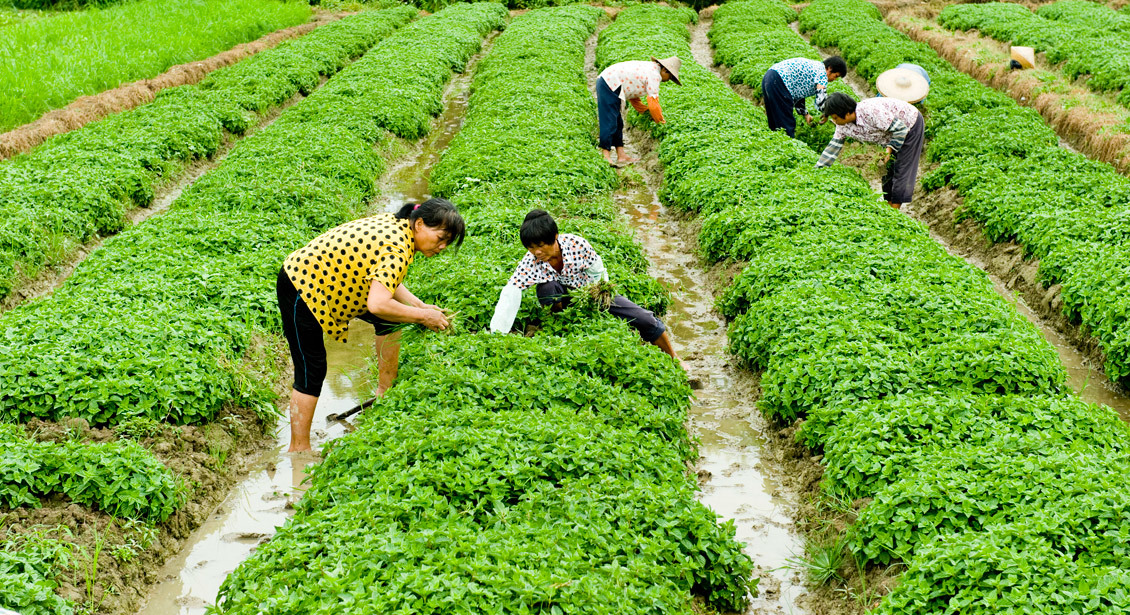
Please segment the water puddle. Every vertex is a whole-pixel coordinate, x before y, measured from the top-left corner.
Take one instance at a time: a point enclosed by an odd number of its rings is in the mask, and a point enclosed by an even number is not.
[[[634,228],[651,265],[649,273],[671,290],[673,302],[664,320],[691,379],[698,389],[689,414],[689,431],[699,441],[700,500],[725,519],[735,522],[737,539],[745,543],[745,552],[753,558],[760,579],[759,596],[753,600],[747,613],[782,614],[804,613],[797,600],[806,593],[802,578],[788,560],[804,556],[803,538],[794,531],[795,497],[773,478],[785,471],[774,460],[769,449],[768,425],[754,406],[758,391],[752,375],[731,365],[727,345],[725,321],[713,310],[712,284],[688,240],[694,232],[683,228],[657,199],[653,190],[643,184],[620,189],[613,197]],[[703,49],[710,51],[702,24],[691,38],[697,61],[710,68],[711,62],[698,57]],[[590,48],[587,63],[591,90],[595,82],[594,48]],[[643,157],[633,141],[633,133],[625,132],[627,150],[635,157]]]
[[[221,583],[260,543],[269,538],[294,513],[291,506],[304,492],[305,467],[312,459],[284,453],[290,442],[289,421],[283,420],[278,425],[273,446],[256,461],[247,479],[240,483],[212,515],[186,542],[179,555],[165,563],[157,577],[162,580],[151,589],[149,599],[138,615],[204,615],[207,605],[214,601]],[[373,352],[374,330],[367,322],[355,321],[350,326],[348,345],[327,341],[328,373],[315,414],[311,436],[315,449],[320,449],[322,444],[344,434],[349,427],[342,423],[325,421],[327,415],[346,411],[372,396],[367,359]]]
[[[290,438],[289,419],[283,418],[277,426],[274,445],[256,460],[248,477],[238,485],[207,521],[185,543],[179,555],[169,560],[158,574],[160,581],[151,588],[149,599],[138,615],[204,615],[208,604],[213,603],[221,584],[232,571],[294,514],[292,506],[305,489],[305,469],[312,458],[285,454]],[[374,211],[396,210],[405,202],[421,202],[431,196],[427,193],[430,170],[462,124],[468,100],[473,65],[489,50],[490,39],[470,63],[466,71],[452,79],[445,92],[445,110],[433,125],[433,130],[385,173],[380,184],[380,195],[372,205]],[[347,345],[327,340],[328,373],[312,424],[311,439],[315,449],[345,433],[352,427],[346,422],[326,420],[329,415],[343,413],[374,396],[375,383],[370,383],[368,361],[375,355],[373,326],[358,320],[351,322]]]

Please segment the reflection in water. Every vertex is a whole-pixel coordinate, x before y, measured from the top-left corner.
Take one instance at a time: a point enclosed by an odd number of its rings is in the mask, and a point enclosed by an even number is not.
[[[734,383],[743,379],[729,366],[724,323],[713,311],[713,299],[706,277],[693,254],[681,239],[678,225],[665,215],[665,209],[647,188],[625,189],[615,197],[622,210],[626,211],[651,264],[650,273],[672,290],[673,304],[664,319],[671,332],[673,344],[683,358],[690,377],[703,383],[690,410],[690,431],[699,440],[701,500],[724,519],[734,520],[738,539],[746,544],[745,550],[762,570],[762,594],[752,602],[749,613],[802,613],[796,602],[804,590],[796,571],[786,567],[788,559],[803,555],[803,541],[793,530],[793,504],[786,499],[788,495],[772,477],[779,469],[768,466],[763,454],[768,441],[763,432],[768,427],[755,408],[751,393]]]

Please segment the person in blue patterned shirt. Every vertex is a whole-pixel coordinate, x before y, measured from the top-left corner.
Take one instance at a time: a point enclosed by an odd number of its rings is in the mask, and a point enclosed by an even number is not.
[[[832,56],[822,62],[806,58],[792,58],[774,64],[765,74],[762,80],[762,94],[770,130],[784,130],[790,138],[795,136],[796,122],[793,110],[811,124],[813,118],[806,110],[806,99],[814,96],[817,110],[822,113],[828,84],[846,75],[847,69],[846,64],[840,56]]]

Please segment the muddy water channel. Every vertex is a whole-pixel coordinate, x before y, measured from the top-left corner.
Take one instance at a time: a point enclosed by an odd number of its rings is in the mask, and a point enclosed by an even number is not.
[[[754,406],[758,388],[749,372],[732,367],[726,348],[725,322],[713,310],[712,284],[686,239],[695,233],[674,219],[646,185],[619,191],[615,198],[633,226],[651,264],[650,273],[672,291],[673,303],[664,319],[694,386],[698,387],[690,412],[690,432],[699,440],[701,500],[724,519],[735,521],[737,536],[757,566],[760,579],[760,596],[753,601],[749,613],[803,613],[796,603],[805,588],[789,560],[804,555],[803,541],[794,531],[795,498],[773,479],[784,471],[769,451],[768,426]]]
[[[798,614],[806,612],[796,603],[804,592],[803,581],[790,561],[804,556],[803,539],[795,532],[796,494],[785,489],[776,479],[785,471],[770,447],[769,426],[754,408],[759,389],[755,378],[749,372],[732,366],[728,355],[725,322],[714,310],[713,282],[695,253],[694,239],[697,231],[673,217],[656,197],[653,186],[660,178],[651,176],[641,179],[632,169],[620,173],[626,181],[613,197],[634,229],[651,265],[649,273],[671,290],[673,302],[664,320],[695,388],[695,397],[690,410],[689,430],[699,443],[698,471],[702,502],[736,527],[738,537],[757,567],[760,595],[751,602],[749,614]],[[643,135],[631,129],[625,132],[626,147],[632,156],[646,160],[637,166],[651,168],[655,157],[637,143]],[[596,81],[594,37],[590,43],[587,64],[590,90]]]
[[[169,560],[158,575],[161,581],[152,588],[149,599],[138,615],[203,615],[208,605],[214,603],[219,587],[228,575],[293,514],[293,505],[305,489],[305,468],[316,460],[312,456],[286,453],[290,438],[289,420],[285,417],[278,422],[273,446],[263,452],[246,479],[239,484],[209,519],[186,542],[179,555]],[[380,194],[372,205],[373,212],[398,209],[404,202],[420,202],[426,199],[430,170],[461,126],[467,103],[473,66],[489,47],[489,39],[482,52],[469,62],[467,70],[453,79],[445,92],[445,110],[433,125],[433,130],[419,143],[408,146],[408,152],[392,164],[380,182]],[[376,382],[370,382],[368,360],[375,356],[373,327],[356,319],[351,323],[347,345],[327,340],[328,372],[312,425],[311,440],[316,450],[351,429],[349,423],[327,420],[328,416],[342,413],[373,397]]]

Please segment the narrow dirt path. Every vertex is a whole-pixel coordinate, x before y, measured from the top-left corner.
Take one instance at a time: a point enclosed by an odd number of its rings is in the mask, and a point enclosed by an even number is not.
[[[651,264],[649,273],[672,291],[673,303],[664,319],[697,393],[690,411],[689,432],[700,441],[698,470],[701,500],[724,519],[733,520],[746,552],[753,558],[759,578],[759,596],[753,600],[748,613],[793,614],[806,612],[796,603],[804,591],[800,576],[790,567],[789,559],[804,555],[803,543],[793,524],[797,495],[782,484],[778,453],[769,447],[771,429],[753,406],[760,391],[756,377],[732,364],[728,354],[725,321],[714,310],[714,276],[697,255],[697,229],[692,221],[681,220],[658,201],[655,188],[662,182],[655,144],[647,134],[630,128],[625,133],[626,149],[642,163],[620,171],[621,186],[613,196],[635,231]],[[595,36],[588,47],[586,61],[590,91],[596,86]],[[705,29],[695,34],[705,39]]]
[[[156,577],[161,581],[151,589],[147,603],[138,611],[138,615],[203,615],[229,573],[259,545],[269,539],[293,513],[293,505],[305,489],[306,466],[313,460],[309,456],[285,454],[290,439],[289,422],[285,417],[277,423],[273,444],[263,451],[244,480],[238,483],[207,521],[184,542],[179,554],[164,565]],[[404,143],[379,182],[380,194],[369,206],[373,213],[397,208],[404,202],[426,200],[427,178],[442,152],[463,124],[474,66],[489,51],[496,34],[492,34],[464,71],[452,79],[444,93],[445,106],[428,136],[415,144]],[[348,423],[327,420],[328,415],[342,413],[372,397],[374,391],[369,381],[369,358],[374,356],[372,325],[355,320],[350,327],[348,343],[327,345],[328,373],[314,418],[311,436],[315,449],[353,429]]]

